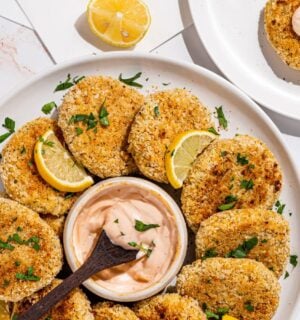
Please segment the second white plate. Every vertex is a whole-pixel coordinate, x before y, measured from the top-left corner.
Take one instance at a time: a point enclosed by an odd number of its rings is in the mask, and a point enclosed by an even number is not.
[[[295,119],[300,120],[300,71],[292,70],[282,62],[269,43],[264,32],[264,7],[267,0],[250,0],[246,1],[228,0],[189,0],[190,7],[196,29],[208,52],[216,64],[226,77],[239,87],[255,100],[271,110],[288,117]]]

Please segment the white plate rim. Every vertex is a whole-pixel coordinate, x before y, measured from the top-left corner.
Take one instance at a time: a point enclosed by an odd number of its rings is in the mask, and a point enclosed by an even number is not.
[[[5,103],[17,95],[23,90],[44,78],[60,70],[81,64],[95,62],[102,60],[125,59],[131,58],[132,59],[144,59],[148,61],[157,61],[157,62],[170,64],[197,73],[206,77],[229,90],[234,95],[243,100],[254,113],[264,121],[274,135],[284,152],[291,165],[291,169],[296,173],[295,181],[300,189],[300,172],[297,171],[296,163],[293,159],[287,147],[279,130],[274,123],[268,116],[247,94],[230,82],[215,73],[200,66],[190,63],[160,56],[149,53],[115,52],[111,52],[98,55],[91,55],[79,57],[50,67],[39,74],[34,76],[29,80],[25,81],[17,86],[3,97],[0,101],[0,110],[4,107]],[[292,317],[288,320],[298,320],[298,315],[300,312],[300,292],[298,292],[293,310]]]
[[[202,14],[200,19],[198,15],[200,5],[202,10],[205,10],[207,5],[207,0],[188,0],[188,3],[190,10],[192,18],[196,31],[204,46],[208,54],[213,61],[226,78],[238,87],[254,100],[261,105],[274,112],[290,119],[296,120],[300,120],[300,108],[299,111],[291,111],[287,113],[282,110],[283,100],[284,100],[282,96],[279,103],[276,98],[272,100],[272,104],[265,101],[263,96],[254,94],[252,91],[250,83],[252,83],[252,81],[247,84],[243,83],[245,79],[238,71],[236,74],[228,63],[228,59],[224,59],[224,52],[226,55],[226,49],[220,46],[217,41],[214,41],[214,37],[212,32],[206,32],[206,30],[211,29],[207,26],[209,26],[211,21],[208,18],[208,14]],[[225,57],[231,57],[228,53]],[[222,60],[221,51],[223,55],[223,59]],[[277,98],[281,96],[279,95]]]

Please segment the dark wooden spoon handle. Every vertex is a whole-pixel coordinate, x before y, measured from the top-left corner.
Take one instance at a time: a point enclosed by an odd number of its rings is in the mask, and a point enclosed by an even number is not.
[[[40,319],[43,315],[58,303],[64,299],[73,289],[77,287],[83,282],[90,277],[96,273],[108,267],[104,262],[102,267],[102,269],[100,265],[96,266],[92,264],[86,264],[84,265],[66,279],[59,285],[52,290],[46,297],[42,299],[31,307],[29,312],[27,312],[23,315],[18,316],[16,320],[36,320]]]

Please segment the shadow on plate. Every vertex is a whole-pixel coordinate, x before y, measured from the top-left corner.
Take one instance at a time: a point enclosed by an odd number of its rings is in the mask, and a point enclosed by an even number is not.
[[[100,39],[96,37],[90,29],[88,23],[85,11],[76,20],[74,25],[75,29],[84,41],[88,43],[97,49],[98,49],[105,52],[114,51],[130,51],[134,49],[132,48],[127,49],[114,47],[109,45],[105,43]]]
[[[269,42],[267,38],[264,26],[264,9],[260,13],[258,32],[258,39],[261,50],[268,64],[276,76],[281,79],[287,82],[290,82],[296,85],[300,85],[300,71],[294,70],[287,66],[280,58]]]

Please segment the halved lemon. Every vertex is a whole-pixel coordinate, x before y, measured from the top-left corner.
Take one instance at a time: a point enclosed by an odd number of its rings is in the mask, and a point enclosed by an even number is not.
[[[188,174],[188,173],[197,157],[217,136],[211,133],[206,131],[192,130],[179,134],[173,141],[168,148],[165,158],[165,164],[167,177],[171,185],[175,188],[181,188],[184,181]]]
[[[0,320],[10,320],[10,316],[9,307],[7,303],[3,301],[0,301]]]
[[[133,46],[143,38],[149,28],[151,22],[151,18],[149,10],[145,3],[140,0],[90,0],[87,10],[88,22],[91,29],[95,34],[97,36],[105,42],[116,47],[129,47]]]
[[[222,318],[222,320],[239,320],[236,318],[228,315],[224,315]]]
[[[85,172],[84,168],[77,164],[71,154],[62,145],[52,130],[48,130],[44,135],[40,137],[35,146],[34,157],[38,171],[42,178],[54,188],[60,191],[67,192],[79,192],[84,190],[94,183],[93,179]]]

